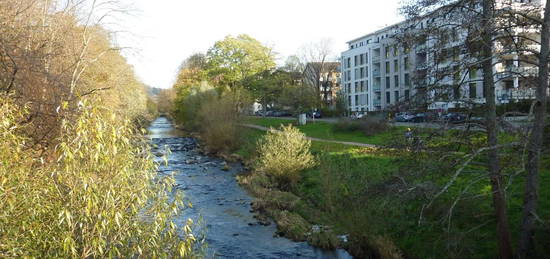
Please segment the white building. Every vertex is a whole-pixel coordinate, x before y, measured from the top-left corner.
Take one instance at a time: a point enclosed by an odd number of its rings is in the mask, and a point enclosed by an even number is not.
[[[413,105],[431,109],[442,109],[455,108],[475,103],[485,103],[485,97],[482,81],[481,69],[457,69],[458,65],[465,56],[465,41],[467,33],[453,30],[443,45],[440,40],[429,39],[417,40],[407,48],[396,44],[396,38],[415,31],[421,31],[440,25],[448,20],[447,15],[439,15],[440,9],[416,21],[405,21],[368,34],[348,42],[349,49],[341,53],[342,88],[347,98],[350,112],[362,112],[386,110],[401,105]],[[497,103],[506,103],[521,99],[530,99],[534,97],[534,90],[527,82],[535,77],[539,69],[530,64],[519,61],[522,54],[507,51],[494,60],[494,69]],[[513,0],[512,8],[540,8],[541,0]],[[539,37],[538,33],[529,29],[516,29],[516,33],[527,34],[534,38]],[[446,71],[456,68],[457,71],[436,80],[436,71]],[[506,50],[506,46],[495,44],[495,52]],[[401,109],[410,109],[414,107],[404,107]],[[530,46],[536,48],[541,46]]]

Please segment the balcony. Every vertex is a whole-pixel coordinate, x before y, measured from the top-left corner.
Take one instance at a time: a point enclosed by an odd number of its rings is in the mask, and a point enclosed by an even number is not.
[[[381,87],[380,83],[376,84],[377,83],[373,84],[373,89],[375,92],[379,92],[381,91]]]
[[[380,74],[380,70],[373,70],[373,77],[380,77],[381,73]]]
[[[512,66],[504,68],[504,70],[498,71],[497,72],[495,76],[499,80],[512,77],[534,77],[538,76],[539,71],[538,67],[521,67]]]
[[[373,55],[372,58],[372,62],[375,63],[379,63],[380,61],[380,55]]]

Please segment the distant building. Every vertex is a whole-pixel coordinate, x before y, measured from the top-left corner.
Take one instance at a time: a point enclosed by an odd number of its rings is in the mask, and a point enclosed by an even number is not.
[[[466,32],[454,31],[447,42],[443,44],[432,39],[421,40],[406,48],[396,45],[396,38],[407,32],[421,31],[442,24],[448,16],[437,10],[432,13],[414,21],[408,20],[368,34],[348,42],[349,49],[341,53],[342,85],[350,112],[361,112],[387,110],[400,105],[400,103],[414,104],[430,109],[442,109],[457,108],[468,103],[485,103],[481,69],[475,68],[465,71],[458,71],[453,75],[440,79],[435,79],[434,70],[455,69],[465,55]],[[526,62],[519,61],[524,57],[512,52],[505,53],[506,46],[497,41],[494,46],[494,52],[503,53],[495,62],[496,101],[500,104],[534,98],[534,91],[529,82],[538,74],[538,68]],[[540,0],[525,1],[521,0],[512,0],[511,8],[537,7],[542,9]],[[536,38],[539,33],[516,27],[516,33]],[[441,89],[429,88],[435,80],[440,85]],[[434,49],[442,50],[438,53],[434,53]],[[540,46],[527,46],[533,48],[540,48]],[[443,94],[447,98],[440,98]]]
[[[341,71],[340,73],[341,64],[338,62],[311,62],[306,65],[302,76],[303,84],[306,86],[314,87],[319,92],[321,100],[328,106],[334,106],[336,101],[336,96],[339,90],[340,92]]]

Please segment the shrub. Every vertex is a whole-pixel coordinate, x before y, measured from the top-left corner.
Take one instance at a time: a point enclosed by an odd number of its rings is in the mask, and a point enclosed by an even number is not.
[[[197,115],[198,126],[202,139],[210,151],[215,152],[221,152],[232,151],[238,147],[240,140],[240,125],[241,117],[235,106],[236,102],[231,96],[224,96],[224,97],[212,99],[202,105],[201,106]]]
[[[172,178],[158,178],[145,141],[132,130],[130,121],[93,109],[82,108],[79,116],[73,121],[62,120],[60,134],[55,149],[39,153],[25,147],[28,140],[19,132],[22,126],[18,123],[23,117],[16,106],[0,95],[0,258],[31,257],[61,258],[148,257],[192,257],[195,240],[191,232],[189,223],[184,225],[182,231],[174,224],[174,218],[182,207],[181,195],[171,196]]]
[[[258,169],[275,178],[282,189],[288,188],[300,179],[300,172],[305,169],[311,168],[316,164],[313,156],[310,152],[311,142],[304,137],[306,136],[296,128],[290,125],[287,126],[282,126],[281,131],[271,129],[258,145],[258,152],[259,156],[258,163]]]
[[[335,131],[347,132],[360,131],[367,136],[371,136],[387,131],[389,127],[387,123],[383,120],[378,119],[369,117],[366,117],[358,120],[344,119],[340,119],[334,126]]]

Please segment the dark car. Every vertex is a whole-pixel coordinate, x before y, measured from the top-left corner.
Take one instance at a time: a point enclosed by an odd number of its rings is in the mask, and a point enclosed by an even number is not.
[[[281,117],[292,116],[292,114],[286,111],[275,111],[271,116],[277,117]]]
[[[462,123],[466,121],[467,116],[461,113],[448,113],[442,117],[443,121],[453,123]]]
[[[419,123],[422,122],[426,122],[428,119],[428,115],[425,113],[416,113],[418,114],[414,114],[409,120],[411,122]]]

